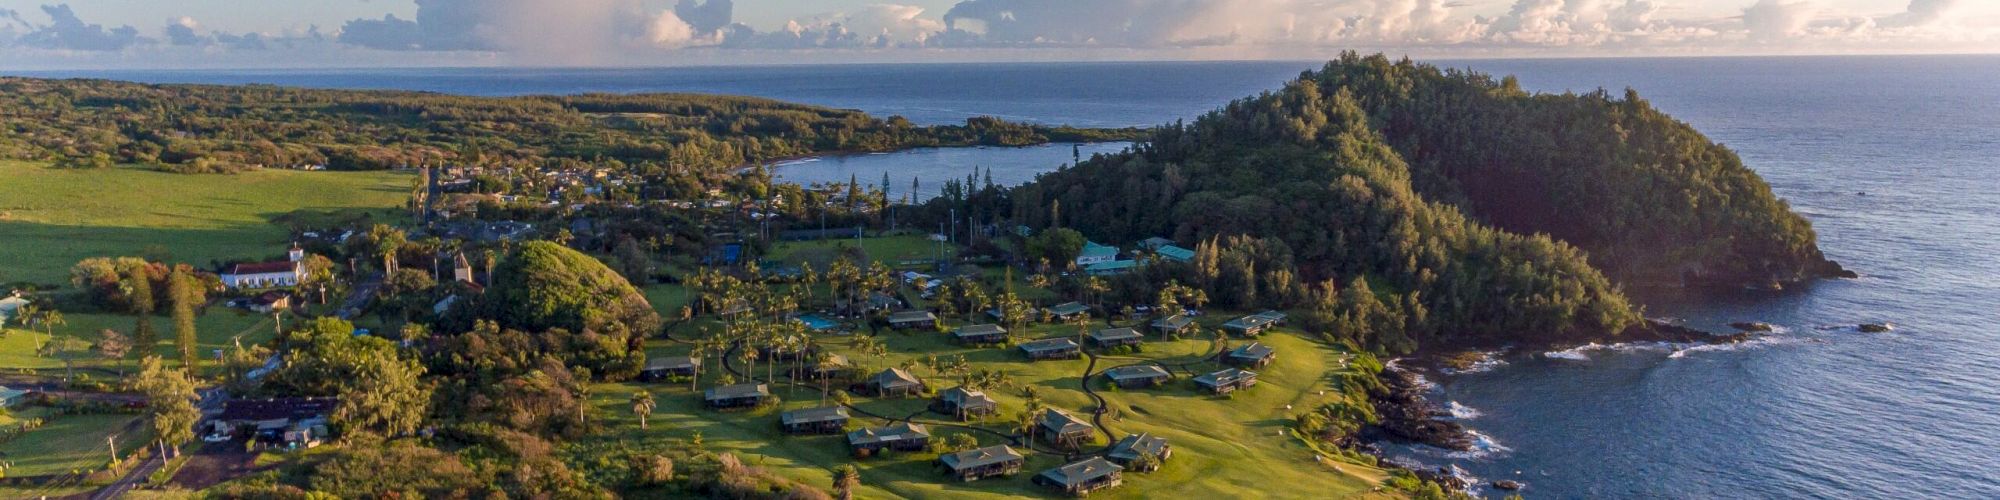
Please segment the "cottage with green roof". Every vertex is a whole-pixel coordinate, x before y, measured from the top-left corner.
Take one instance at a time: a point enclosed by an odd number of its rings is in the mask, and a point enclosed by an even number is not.
[[[1087,459],[1047,470],[1033,478],[1035,483],[1051,487],[1075,496],[1085,496],[1094,491],[1116,487],[1122,484],[1122,472],[1124,468],[1101,457],[1092,457]]]
[[[746,383],[725,386],[713,387],[706,390],[704,399],[708,406],[719,409],[755,406],[761,404],[769,395],[767,386],[762,383]]]
[[[1095,428],[1085,420],[1062,410],[1051,408],[1043,412],[1037,424],[1036,433],[1046,443],[1066,449],[1074,449],[1088,441]]]
[[[843,429],[849,419],[848,411],[844,407],[832,406],[830,407],[809,408],[784,412],[781,416],[781,426],[787,434],[822,434],[839,432]]]
[[[1137,345],[1142,342],[1143,336],[1131,328],[1113,328],[1094,331],[1088,335],[1088,340],[1099,347],[1107,347]]]
[[[1019,472],[1026,461],[1022,454],[1005,445],[992,446],[952,453],[941,454],[936,462],[941,467],[950,475],[964,481],[974,481],[982,478],[1013,475]]]
[[[912,310],[896,312],[890,315],[887,321],[890,327],[894,329],[913,329],[934,328],[937,320],[935,314],[927,310]]]
[[[923,392],[925,383],[907,371],[900,368],[888,368],[870,377],[866,384],[868,389],[878,397],[905,397]]]
[[[1066,321],[1088,313],[1088,307],[1078,302],[1068,302],[1050,307],[1045,310],[1049,316],[1058,321]]]
[[[1277,324],[1270,317],[1257,315],[1250,315],[1228,321],[1221,327],[1226,331],[1244,337],[1253,337],[1259,335],[1265,330]]]
[[[1194,320],[1186,314],[1176,314],[1164,318],[1160,318],[1153,321],[1150,326],[1154,331],[1163,335],[1169,335],[1182,333],[1194,325]]]
[[[851,449],[855,457],[864,457],[873,456],[885,449],[897,451],[919,451],[927,448],[931,435],[923,424],[907,422],[897,422],[884,427],[860,429],[849,433],[847,437]]]
[[[1083,271],[1087,274],[1093,276],[1110,276],[1123,274],[1137,268],[1139,262],[1132,260],[1115,260],[1088,265],[1083,267]]]
[[[1017,347],[1031,360],[1060,359],[1076,358],[1080,356],[1080,346],[1073,341],[1064,337],[1037,340],[1023,343]]]
[[[1113,462],[1139,472],[1150,472],[1156,469],[1171,456],[1172,450],[1165,438],[1144,433],[1127,436],[1116,443],[1107,451],[1106,458]],[[1150,457],[1150,461],[1141,459]]]
[[[1006,341],[1007,330],[999,325],[991,324],[978,324],[959,327],[953,331],[954,340],[965,345],[998,344]]]
[[[1155,252],[1159,257],[1165,260],[1175,262],[1189,262],[1193,260],[1196,254],[1194,250],[1172,245],[1166,245],[1156,249]]]
[[[1156,386],[1171,378],[1171,374],[1158,365],[1147,364],[1112,368],[1104,372],[1105,376],[1120,388],[1139,388]]]
[[[1273,348],[1260,342],[1253,342],[1232,350],[1228,354],[1225,360],[1234,365],[1255,368],[1260,368],[1272,361],[1275,357],[1275,352]]]
[[[672,377],[687,377],[694,376],[701,365],[701,359],[688,356],[663,356],[665,357],[650,358],[640,373],[640,380],[645,381],[657,381]]]
[[[1116,260],[1119,253],[1118,248],[1099,244],[1095,242],[1087,241],[1075,260],[1076,267],[1085,267],[1094,264]]]

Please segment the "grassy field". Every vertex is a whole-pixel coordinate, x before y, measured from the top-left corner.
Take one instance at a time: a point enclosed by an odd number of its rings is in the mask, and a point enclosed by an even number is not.
[[[802,261],[811,262],[819,271],[824,272],[832,257],[845,248],[859,246],[871,260],[879,261],[891,267],[899,267],[899,263],[910,261],[927,261],[935,259],[940,253],[939,244],[919,235],[874,237],[857,240],[851,239],[840,239],[776,243],[764,259],[792,263]],[[956,255],[956,249],[946,244],[942,254],[946,259]]]
[[[246,346],[267,341],[276,336],[272,317],[245,313],[241,310],[213,307],[197,318],[197,336],[198,354],[211,360],[213,349],[227,349],[239,335]],[[117,365],[97,357],[88,344],[95,341],[98,331],[112,329],[129,335],[135,323],[135,317],[126,315],[91,313],[67,314],[67,325],[55,328],[56,334],[74,339],[73,353],[76,368],[99,367],[115,369]],[[60,358],[39,356],[36,350],[50,338],[42,333],[10,328],[0,338],[0,369],[28,369],[59,370],[64,366]],[[160,337],[160,343],[153,352],[175,365],[179,355],[172,343],[172,324],[170,318],[157,316],[153,320],[153,327]],[[122,364],[128,371],[136,366],[141,353],[130,353]]]
[[[1280,350],[1278,361],[1260,372],[1260,385],[1224,399],[1198,394],[1184,370],[1176,371],[1177,380],[1159,389],[1110,391],[1099,378],[1094,385],[1117,415],[1104,421],[1117,437],[1143,431],[1167,437],[1176,451],[1162,471],[1129,475],[1121,488],[1097,493],[1093,497],[1150,498],[1185,495],[1236,498],[1332,498],[1366,496],[1387,477],[1380,469],[1348,463],[1316,462],[1311,449],[1281,432],[1292,416],[1325,401],[1331,372],[1347,369],[1345,354],[1287,332],[1268,334],[1262,340]],[[605,384],[592,390],[593,401],[613,431],[601,439],[686,439],[699,431],[710,450],[738,452],[748,464],[761,465],[788,478],[823,487],[829,483],[831,467],[855,461],[866,486],[860,498],[1000,498],[1045,497],[1050,493],[1030,483],[1030,476],[1063,463],[1062,457],[1032,452],[1023,476],[966,483],[945,480],[930,466],[934,454],[896,454],[857,461],[849,457],[843,436],[785,436],[776,427],[778,412],[821,405],[819,389],[779,383],[771,388],[784,402],[782,407],[745,413],[720,413],[702,408],[698,395],[683,384]],[[1025,407],[1019,388],[1034,385],[1047,405],[1087,416],[1092,403],[1078,385],[1087,360],[1027,362],[1014,348],[965,349],[948,341],[948,334],[934,332],[881,334],[891,352],[879,357],[847,351],[848,339],[836,336],[821,337],[822,346],[872,370],[935,356],[945,360],[962,354],[975,369],[1003,369],[1014,379],[1014,387],[987,391],[1002,403],[1001,415],[982,425],[1005,432]],[[1147,360],[1175,363],[1193,362],[1215,348],[1211,337],[1174,341],[1151,339],[1142,354],[1099,358],[1097,370]],[[922,410],[927,399],[880,400],[856,397],[855,407],[883,415],[908,415]],[[632,390],[653,390],[659,403],[649,431],[640,431],[627,403]],[[647,350],[653,355],[687,352],[685,344],[655,339]],[[912,370],[940,390],[957,384],[952,379],[919,367]],[[1032,327],[1029,337],[1074,335],[1075,326]],[[856,415],[849,428],[885,424]],[[1197,372],[1217,370],[1220,366],[1201,361],[1187,368]],[[933,425],[934,438],[963,431]],[[987,445],[1005,442],[997,436],[976,434]],[[710,369],[701,383],[705,389],[720,372]],[[762,377],[767,367],[759,365],[755,375]],[[943,418],[937,415],[924,415],[918,420]],[[701,319],[685,328],[699,328]]]
[[[132,167],[97,170],[52,169],[41,163],[0,161],[0,242],[0,282],[64,283],[71,265],[86,257],[137,254],[153,246],[165,249],[174,261],[206,266],[210,260],[266,257],[281,254],[288,235],[278,219],[306,220],[359,210],[390,211],[406,200],[410,175],[388,172],[316,172],[268,170],[231,175],[190,175],[163,173]]]
[[[12,464],[5,474],[11,477],[63,474],[79,470],[100,469],[108,465],[106,434],[141,418],[137,415],[73,415],[53,418],[43,427],[0,445],[0,459]],[[139,425],[117,439],[121,455],[127,454],[146,444],[151,438],[150,427]]]

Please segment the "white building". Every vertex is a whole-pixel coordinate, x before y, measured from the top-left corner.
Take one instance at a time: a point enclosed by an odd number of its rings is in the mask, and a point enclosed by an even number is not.
[[[234,264],[220,274],[221,280],[226,287],[234,289],[247,289],[297,286],[304,276],[303,264],[304,250],[295,244],[288,253],[288,261]]]

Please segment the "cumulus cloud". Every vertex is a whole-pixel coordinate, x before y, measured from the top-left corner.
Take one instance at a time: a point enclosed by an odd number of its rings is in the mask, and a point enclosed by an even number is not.
[[[417,0],[418,9],[414,20],[402,20],[392,15],[379,19],[357,19],[345,23],[338,41],[346,44],[382,50],[473,51],[505,53],[521,62],[540,64],[595,64],[630,52],[683,47],[698,44],[710,37],[679,17],[678,10],[699,16],[710,16],[719,11],[726,17],[730,6],[727,0],[711,0],[704,4],[682,3],[677,9],[650,13],[639,0]]]
[[[183,16],[169,21],[164,30],[168,42],[177,46],[196,46],[208,44],[213,41],[212,37],[196,33],[199,26],[198,22],[191,17]]]
[[[51,24],[36,26],[16,38],[13,43],[29,47],[58,50],[91,51],[118,51],[143,41],[136,29],[129,25],[111,28],[82,21],[67,4],[41,6],[41,10],[51,18]],[[18,14],[12,14],[14,19],[25,24]]]
[[[1743,24],[1751,39],[1765,41],[1780,40],[1804,33],[1807,27],[1819,13],[1819,8],[1812,3],[1803,1],[1791,2],[1780,0],[1759,0],[1757,3],[1743,9]]]
[[[679,0],[672,12],[676,18],[687,24],[693,31],[703,33],[712,33],[725,28],[732,24],[733,14],[733,2],[729,0]]]

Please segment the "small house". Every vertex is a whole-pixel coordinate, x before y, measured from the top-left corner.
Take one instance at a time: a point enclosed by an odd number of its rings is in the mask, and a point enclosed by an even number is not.
[[[1127,436],[1113,445],[1106,454],[1106,458],[1113,462],[1139,472],[1149,472],[1156,469],[1171,456],[1172,451],[1165,438],[1142,433]],[[1141,466],[1141,457],[1150,457],[1150,464]]]
[[[640,373],[640,379],[644,381],[656,381],[674,377],[694,377],[702,363],[701,359],[689,356],[667,356],[648,359],[646,364]]]
[[[744,383],[710,388],[705,391],[704,400],[709,407],[719,409],[748,407],[755,406],[763,403],[770,395],[766,384],[760,383]]]
[[[1122,482],[1122,473],[1124,468],[1101,457],[1092,457],[1081,461],[1046,470],[1034,478],[1035,483],[1050,487],[1074,496],[1083,496],[1095,491],[1119,486]]]
[[[1007,445],[997,445],[971,450],[942,454],[938,457],[937,464],[946,470],[948,474],[963,481],[972,481],[987,477],[1006,476],[1018,473],[1026,461],[1024,457]]]
[[[267,445],[295,449],[316,446],[327,434],[328,417],[339,404],[339,398],[290,397],[292,398],[242,399],[225,401],[222,412],[217,416],[216,437],[237,429],[252,430],[252,440]]]
[[[247,289],[288,287],[297,286],[304,276],[304,267],[298,260],[255,263],[238,263],[225,268],[219,275],[224,285],[231,289]]]
[[[1275,352],[1273,348],[1260,342],[1253,342],[1232,350],[1227,354],[1226,358],[1229,363],[1234,365],[1255,368],[1260,368],[1266,365],[1275,358]]]
[[[844,428],[850,416],[845,407],[833,406],[788,411],[781,414],[781,426],[786,433],[795,434],[823,434],[840,432]]]
[[[1226,394],[1236,390],[1251,387],[1256,384],[1256,373],[1235,368],[1229,368],[1223,370],[1195,377],[1194,382],[1199,386],[1215,394]]]
[[[1226,331],[1244,337],[1253,337],[1259,335],[1265,330],[1277,324],[1270,317],[1258,315],[1250,315],[1228,321],[1221,327]]]
[[[879,397],[905,397],[923,392],[925,383],[907,371],[900,368],[889,368],[870,377],[866,383],[868,390]]]
[[[1172,245],[1159,246],[1154,253],[1164,260],[1175,262],[1189,262],[1193,260],[1196,253],[1194,250]]]
[[[1085,245],[1081,250],[1074,262],[1079,267],[1085,267],[1094,264],[1116,260],[1119,253],[1118,248],[1104,245],[1093,242],[1086,241]]]
[[[249,309],[260,314],[268,314],[278,311],[289,310],[292,306],[292,296],[284,291],[271,290],[260,294],[249,301]]]
[[[1046,311],[1050,317],[1057,321],[1067,321],[1077,317],[1088,313],[1088,307],[1078,302],[1068,302],[1047,308]]]
[[[1136,388],[1156,386],[1171,378],[1171,374],[1157,365],[1146,364],[1117,367],[1105,371],[1105,376],[1120,388]]]
[[[977,324],[958,328],[953,331],[953,336],[959,343],[967,345],[986,344],[996,344],[1005,342],[1007,330],[997,324]]]
[[[1067,359],[1080,357],[1080,346],[1073,341],[1065,337],[1054,338],[1037,340],[1020,344],[1018,348],[1022,350],[1030,360],[1059,359]]]
[[[1088,335],[1089,341],[1099,347],[1131,346],[1141,343],[1143,336],[1131,328],[1114,328],[1095,331]]]
[[[809,367],[806,376],[813,379],[832,379],[846,377],[854,367],[844,355],[828,353],[820,356],[818,360]]]
[[[24,401],[30,392],[26,390],[10,388],[4,386],[0,386],[0,408],[8,408]]]
[[[1073,449],[1088,441],[1095,428],[1087,421],[1064,411],[1051,408],[1043,413],[1036,427],[1036,432],[1045,442],[1058,447]]]
[[[926,329],[935,327],[937,319],[934,313],[926,310],[911,310],[898,312],[891,314],[887,321],[890,327],[896,329]]]
[[[1194,323],[1193,319],[1185,314],[1177,314],[1157,319],[1150,323],[1150,327],[1156,332],[1162,335],[1170,335],[1182,333],[1190,328]]]
[[[1123,274],[1137,268],[1139,262],[1132,260],[1114,260],[1112,261],[1102,262],[1089,265],[1082,268],[1087,275],[1096,276],[1110,276]]]
[[[1267,310],[1250,316],[1263,319],[1274,325],[1283,325],[1287,318],[1287,314],[1283,312],[1272,310]]]
[[[898,422],[884,427],[860,429],[847,434],[848,442],[854,455],[860,457],[872,456],[885,449],[897,451],[921,451],[928,447],[930,434],[924,425],[910,422]]]
[[[967,388],[963,386],[957,386],[941,392],[931,405],[931,409],[938,413],[949,415],[961,420],[966,420],[974,417],[990,415],[996,413],[998,408],[998,403],[981,391]]]

